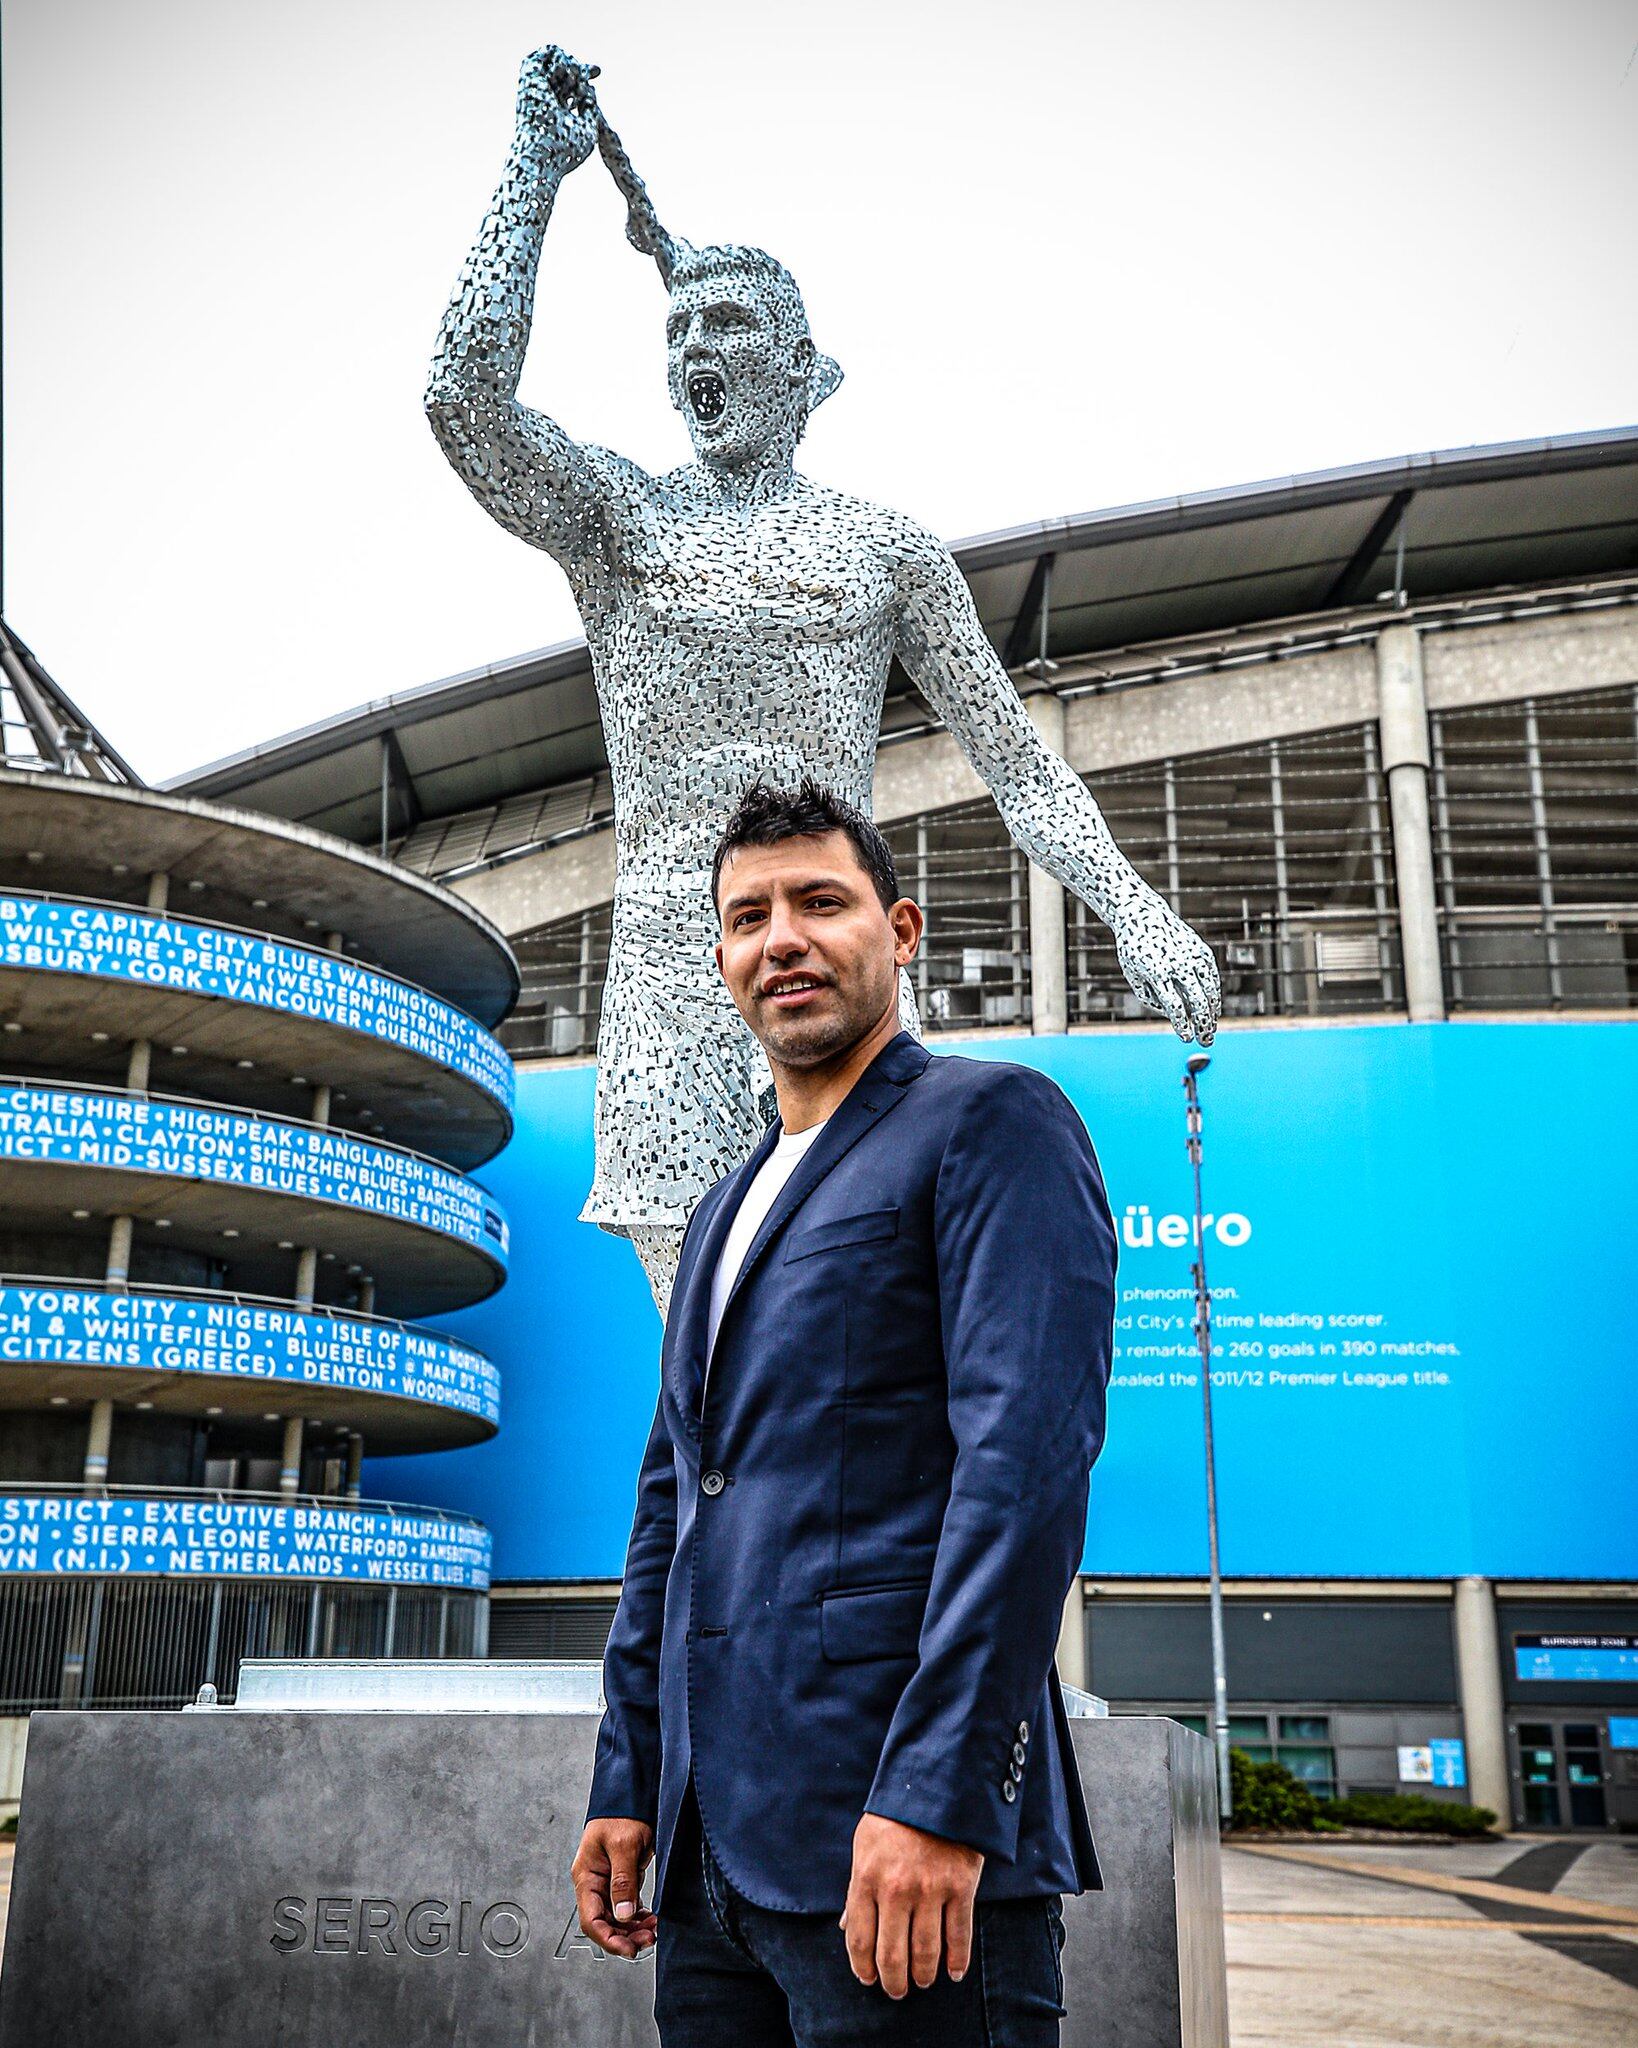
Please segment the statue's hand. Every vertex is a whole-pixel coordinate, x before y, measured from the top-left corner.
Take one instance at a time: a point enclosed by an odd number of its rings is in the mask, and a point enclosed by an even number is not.
[[[598,113],[593,83],[598,67],[583,65],[554,44],[532,52],[523,62],[520,72],[517,108],[519,134],[550,158],[562,174],[585,162],[597,145]]]
[[[1183,1041],[1211,1044],[1221,1012],[1221,980],[1211,948],[1186,924],[1157,893],[1145,887],[1114,926],[1117,954],[1123,971],[1134,992],[1149,1007],[1165,1014]]]

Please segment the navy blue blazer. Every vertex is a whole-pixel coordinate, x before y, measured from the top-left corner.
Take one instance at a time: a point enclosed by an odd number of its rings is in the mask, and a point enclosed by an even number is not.
[[[620,1602],[604,1660],[605,1703],[587,1817],[633,1817],[655,1826],[655,1908],[662,1911],[669,1851],[689,1771],[711,1848],[735,1888],[766,1909],[839,1913],[847,1898],[855,1826],[866,1809],[985,1852],[978,1899],[1078,1892],[1101,1884],[1053,1660],[1064,1601],[1083,1552],[1090,1468],[1101,1447],[1112,1340],[1116,1237],[1094,1151],[1075,1109],[1053,1081],[1022,1065],[937,1056],[902,1032],[876,1058],[809,1148],[751,1244],[726,1306],[707,1381],[705,1340],[712,1271],[740,1196],[780,1134],[775,1122],[749,1160],[701,1199],[687,1229],[662,1350],[660,1395],[642,1466]]]

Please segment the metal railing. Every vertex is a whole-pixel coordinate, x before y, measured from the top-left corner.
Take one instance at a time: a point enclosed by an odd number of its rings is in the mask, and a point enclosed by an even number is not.
[[[240,1663],[246,1657],[472,1657],[486,1654],[488,1601],[482,1593],[416,1588],[233,1580],[101,1577],[0,1579],[0,1714],[18,1715],[40,1708],[154,1709],[180,1707],[209,1682],[228,1700],[236,1691]]]

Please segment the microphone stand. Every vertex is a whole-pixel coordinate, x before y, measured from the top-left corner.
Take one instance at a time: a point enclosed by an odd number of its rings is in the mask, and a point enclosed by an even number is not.
[[[1193,1174],[1195,1260],[1191,1268],[1195,1295],[1194,1335],[1200,1352],[1208,1534],[1213,1696],[1212,1728],[1217,1764],[1220,1822],[1226,1825],[1233,1815],[1229,1755],[1226,1667],[1211,1385],[1211,1297],[1206,1274],[1201,1173],[1202,1155],[1202,1122],[1197,1078],[1211,1062],[1208,1055],[1196,1052],[1187,1059],[1183,1081],[1187,1113],[1187,1151]]]

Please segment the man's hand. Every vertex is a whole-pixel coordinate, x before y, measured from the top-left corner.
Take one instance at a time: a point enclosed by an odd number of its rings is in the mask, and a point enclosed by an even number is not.
[[[654,1830],[646,1823],[626,1818],[600,1818],[587,1822],[571,1871],[581,1930],[607,1952],[630,1960],[656,1941],[657,1915],[641,1907],[639,1894],[642,1875],[652,1857]]]
[[[592,82],[598,74],[598,67],[583,65],[554,44],[535,51],[524,59],[520,72],[517,108],[519,133],[545,152],[563,175],[587,160],[597,145],[598,111]]]
[[[973,1900],[985,1859],[982,1852],[898,1822],[866,1812],[854,1831],[852,1871],[847,1903],[840,1920],[855,1977],[867,1984],[878,1983],[894,1999],[905,1997],[911,1980],[922,1989],[934,1984],[942,1952],[952,1981],[960,1981],[969,1966],[972,1943]]]

